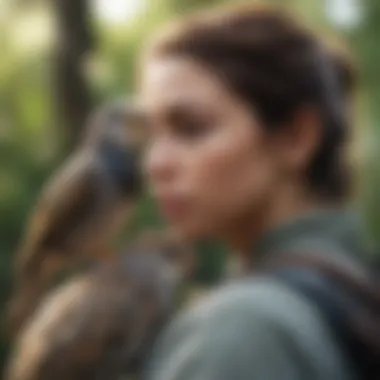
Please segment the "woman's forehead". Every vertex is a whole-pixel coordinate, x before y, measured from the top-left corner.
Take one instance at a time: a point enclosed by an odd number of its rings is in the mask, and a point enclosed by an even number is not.
[[[218,78],[201,66],[189,59],[181,58],[153,60],[146,64],[143,76],[141,91],[142,99],[147,107],[155,105],[162,107],[175,106],[187,104],[194,105],[198,105],[216,103],[223,103],[224,98],[228,95],[228,90]]]

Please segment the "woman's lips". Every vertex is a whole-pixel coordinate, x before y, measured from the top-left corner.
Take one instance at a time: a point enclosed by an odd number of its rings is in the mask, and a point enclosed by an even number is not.
[[[187,203],[184,198],[172,196],[166,196],[164,197],[158,197],[157,199],[159,208],[164,217],[168,219],[173,221],[181,219],[185,215],[187,207]]]

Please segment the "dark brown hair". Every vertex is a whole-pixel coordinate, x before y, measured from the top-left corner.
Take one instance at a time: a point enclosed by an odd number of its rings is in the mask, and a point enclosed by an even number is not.
[[[307,181],[313,191],[326,199],[339,200],[347,196],[350,188],[350,176],[346,167],[341,150],[349,134],[349,123],[346,107],[355,81],[354,69],[344,56],[326,47],[315,34],[302,25],[289,14],[280,9],[266,6],[249,5],[224,9],[192,15],[169,28],[160,36],[154,40],[148,51],[148,56],[176,55],[188,57],[195,60],[211,70],[223,80],[226,85],[248,105],[254,105],[266,128],[271,131],[282,127],[294,117],[297,110],[304,105],[311,105],[317,108],[323,123],[323,133],[320,145],[308,168]]]

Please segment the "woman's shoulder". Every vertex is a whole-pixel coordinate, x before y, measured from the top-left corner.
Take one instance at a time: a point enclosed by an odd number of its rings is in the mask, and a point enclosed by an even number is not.
[[[262,277],[239,279],[219,286],[190,305],[182,312],[182,318],[186,319],[190,317],[198,318],[199,323],[206,323],[212,319],[221,317],[226,314],[238,317],[242,313],[248,320],[257,319],[263,316],[265,321],[270,321],[277,324],[299,324],[302,320],[319,319],[320,316],[316,307],[303,296],[276,279],[262,276]]]
[[[181,310],[171,325],[173,331],[179,331],[183,328],[195,329],[196,328],[207,329],[209,325],[217,326],[219,321],[222,325],[227,319],[229,324],[234,324],[242,326],[260,325],[266,328],[286,329],[289,334],[305,334],[312,339],[313,335],[317,340],[327,334],[321,334],[321,330],[327,329],[317,306],[300,294],[276,279],[265,276],[261,277],[236,280],[219,286],[206,294],[197,297]]]
[[[216,325],[219,320],[223,322],[228,319],[229,324],[240,323],[240,325],[260,325],[281,327],[298,335],[301,331],[308,331],[307,336],[321,337],[320,330],[324,328],[324,323],[317,307],[302,295],[273,278],[264,277],[236,280],[219,286],[207,294],[198,298],[195,302],[188,305],[178,316],[174,325],[197,325],[201,326]]]
[[[196,361],[194,357],[202,358],[202,363],[207,362],[213,363],[216,367],[239,362],[239,367],[246,366],[246,372],[255,371],[267,371],[271,366],[267,361],[280,368],[284,364],[283,371],[291,371],[298,365],[310,363],[310,371],[319,367],[328,379],[330,374],[341,374],[347,366],[332,336],[331,332],[316,308],[300,295],[271,278],[254,278],[238,281],[222,286],[181,312],[165,334],[160,351],[161,360],[177,354],[185,347],[191,347],[193,357],[189,361]],[[241,363],[241,352],[250,352],[251,360]],[[304,363],[298,363],[300,357],[305,357]],[[283,359],[290,355],[289,361]]]

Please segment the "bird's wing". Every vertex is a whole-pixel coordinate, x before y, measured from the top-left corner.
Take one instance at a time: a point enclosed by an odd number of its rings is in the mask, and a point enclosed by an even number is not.
[[[78,155],[71,158],[46,184],[28,222],[25,236],[16,260],[16,266],[20,271],[25,271],[31,262],[36,263],[38,259],[42,259],[44,255],[49,248],[58,248],[64,245],[75,229],[89,217],[95,206],[97,192],[96,183],[96,174],[94,162],[87,155]]]

